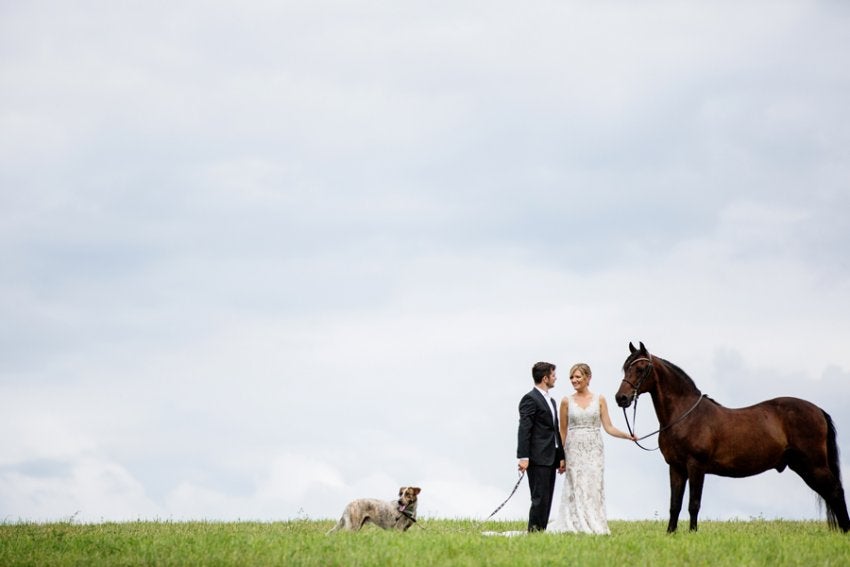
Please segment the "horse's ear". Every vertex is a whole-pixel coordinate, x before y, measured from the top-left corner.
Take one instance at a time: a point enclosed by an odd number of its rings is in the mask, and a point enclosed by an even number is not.
[[[648,352],[646,348],[642,342],[640,342],[640,351],[645,354],[648,354]]]
[[[636,349],[630,340],[629,347],[630,351],[633,355],[636,351]]]

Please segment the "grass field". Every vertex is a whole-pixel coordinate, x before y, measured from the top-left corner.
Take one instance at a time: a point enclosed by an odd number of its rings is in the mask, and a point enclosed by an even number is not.
[[[152,522],[90,524],[0,524],[0,565],[334,565],[347,566],[370,565],[512,565],[630,566],[635,565],[763,565],[850,566],[850,535],[827,530],[825,522],[776,521],[702,522],[698,533],[683,532],[666,535],[663,521],[611,521],[611,536],[536,534],[517,537],[485,537],[481,530],[506,531],[523,529],[522,522],[489,522],[483,525],[464,520],[422,520],[405,533],[387,532],[369,526],[361,532],[324,535],[334,522],[308,520],[276,523],[186,523]]]

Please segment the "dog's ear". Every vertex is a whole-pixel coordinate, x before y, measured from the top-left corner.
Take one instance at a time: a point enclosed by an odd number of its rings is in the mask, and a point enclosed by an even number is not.
[[[412,487],[412,491],[413,490],[415,495],[417,495],[420,493],[421,489],[422,488],[416,487]]]

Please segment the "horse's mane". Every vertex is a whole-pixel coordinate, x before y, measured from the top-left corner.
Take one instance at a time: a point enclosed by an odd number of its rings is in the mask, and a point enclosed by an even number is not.
[[[699,389],[696,384],[693,380],[688,374],[675,364],[664,359],[660,357],[652,355],[657,359],[666,365],[674,374],[699,391]]]
[[[657,356],[653,355],[653,357],[665,364],[675,375],[694,387],[698,392],[702,392],[689,375],[675,364]],[[718,406],[723,407],[720,403],[707,395],[703,395],[707,400]]]

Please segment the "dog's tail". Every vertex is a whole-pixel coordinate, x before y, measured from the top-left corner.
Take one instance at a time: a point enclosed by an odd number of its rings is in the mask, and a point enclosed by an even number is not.
[[[344,519],[340,518],[336,525],[331,528],[325,535],[329,535],[338,531],[344,526]]]

